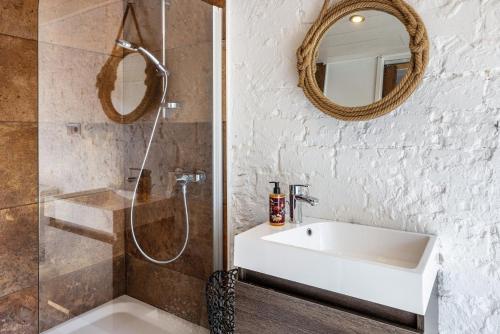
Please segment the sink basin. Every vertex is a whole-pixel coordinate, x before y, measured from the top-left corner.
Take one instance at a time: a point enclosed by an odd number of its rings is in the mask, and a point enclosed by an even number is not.
[[[234,260],[236,266],[357,298],[417,314],[424,316],[438,270],[436,237],[428,235],[346,223],[309,218],[305,218],[302,225],[288,224],[282,227],[274,227],[264,223],[235,237]]]

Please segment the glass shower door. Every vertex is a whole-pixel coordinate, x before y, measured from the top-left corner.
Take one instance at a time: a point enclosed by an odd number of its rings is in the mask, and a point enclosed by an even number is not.
[[[89,314],[98,314],[104,305],[121,300],[137,300],[153,310],[158,310],[208,328],[204,292],[205,282],[218,263],[219,246],[214,244],[220,234],[218,193],[214,194],[214,187],[221,178],[215,157],[221,148],[214,144],[220,125],[213,121],[220,112],[215,106],[214,69],[213,8],[199,0],[144,0],[140,1],[104,0],[76,1],[41,0],[39,8],[39,157],[40,214],[39,317],[40,332],[51,333]],[[170,70],[168,86],[168,104],[162,108],[142,178],[137,172],[142,163],[156,118],[163,84],[159,76],[151,75],[148,61],[138,53],[124,51],[115,44],[115,38],[122,38],[145,47]],[[140,247],[151,257],[162,259],[174,258],[182,248],[186,231],[183,195],[177,179],[181,173],[202,172],[207,176],[205,182],[188,184],[187,201],[189,217],[189,238],[186,249],[176,262],[166,265],[153,264],[141,255],[131,237],[131,208],[135,185],[139,178],[140,184],[134,207],[134,230]],[[140,117],[127,117],[142,108]]]

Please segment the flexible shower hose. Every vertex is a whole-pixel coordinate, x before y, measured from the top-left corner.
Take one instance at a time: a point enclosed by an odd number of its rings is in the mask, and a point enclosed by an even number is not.
[[[140,180],[147,161],[160,117],[166,98],[168,83],[168,74],[163,77],[163,91],[160,104],[150,137],[144,157],[135,186],[132,199],[130,214],[130,220],[131,234],[135,245],[141,254],[148,260],[157,264],[163,265],[171,263],[177,260],[184,252],[187,246],[189,238],[189,219],[187,197],[187,182],[181,182],[181,189],[183,198],[185,221],[185,237],[183,245],[181,249],[176,256],[166,260],[159,260],[152,257],[145,252],[141,247],[135,235],[134,222],[134,204],[135,206],[137,192]]]

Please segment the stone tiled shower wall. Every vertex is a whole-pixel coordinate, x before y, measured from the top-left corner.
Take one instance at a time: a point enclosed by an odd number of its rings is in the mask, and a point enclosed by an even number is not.
[[[173,172],[177,167],[186,169],[197,168],[206,170],[208,179],[206,185],[190,187],[191,238],[185,254],[171,266],[158,266],[145,261],[130,240],[128,209],[120,210],[116,222],[127,225],[125,247],[109,247],[88,237],[57,230],[50,223],[39,243],[47,258],[40,261],[40,329],[47,329],[124,293],[197,323],[206,324],[206,313],[204,309],[204,282],[210,273],[212,261],[211,204],[211,86],[212,74],[211,7],[198,0],[173,0],[167,15],[167,66],[172,73],[169,79],[169,100],[182,102],[183,108],[172,113],[167,121],[160,122],[146,169],[152,169],[153,192],[164,200],[136,210],[137,234],[145,250],[153,256],[160,258],[173,257],[182,245],[184,226],[180,193],[175,191]],[[82,191],[97,192],[99,188],[131,190],[134,184],[124,181],[132,175],[129,169],[140,167],[156,112],[153,108],[138,121],[130,125],[117,124],[108,119],[102,111],[95,85],[96,77],[111,51],[122,18],[125,1],[120,0],[108,1],[72,2],[46,0],[41,2],[40,13],[40,184],[60,194],[71,194]],[[144,0],[135,2],[137,16],[145,47],[161,56],[161,0]],[[139,43],[135,26],[128,21],[123,37]],[[66,123],[81,123],[81,135],[67,136],[65,129]],[[48,300],[70,311],[66,315],[48,304]]]
[[[498,149],[500,137],[500,0],[464,0],[408,1],[421,15],[428,28],[431,45],[431,59],[423,84],[404,105],[389,115],[369,122],[347,123],[326,116],[312,106],[297,87],[296,50],[321,7],[322,0],[234,0],[229,2],[228,17],[230,56],[228,61],[230,96],[230,145],[231,163],[229,195],[233,232],[238,233],[266,220],[268,181],[277,179],[287,183],[311,183],[311,193],[321,199],[320,207],[306,210],[305,215],[413,231],[437,234],[440,239],[440,260],[442,269],[439,278],[440,332],[446,334],[472,333],[491,334],[500,333],[500,154]]]
[[[2,0],[0,4],[0,333],[37,333],[37,266],[38,243],[37,178],[37,4],[38,0]]]
[[[127,294],[197,324],[207,326],[207,318],[205,304],[205,283],[212,271],[212,256],[213,252],[212,237],[212,151],[211,147],[212,123],[163,123],[157,133],[158,139],[152,149],[152,157],[158,157],[159,165],[152,166],[154,173],[180,168],[187,169],[197,168],[207,172],[207,181],[203,184],[191,184],[188,189],[188,199],[190,223],[190,231],[189,242],[183,255],[174,263],[167,265],[156,265],[145,260],[131,240],[131,235],[127,233],[126,249],[127,259]],[[160,259],[173,258],[181,249],[185,235],[185,226],[182,196],[177,186],[169,202],[135,215],[135,231],[142,248],[153,257]],[[127,216],[126,224],[129,233],[129,215]]]
[[[169,211],[165,214],[165,206],[150,210],[136,219],[138,238],[146,252],[159,259],[173,258],[183,245],[185,229],[182,196],[173,178],[173,172],[177,167],[186,170],[201,169],[207,172],[207,181],[203,184],[193,184],[189,186],[190,239],[185,252],[175,263],[167,265],[156,265],[147,261],[141,256],[129,237],[127,241],[127,294],[197,324],[207,327],[207,314],[205,304],[205,283],[212,271],[213,264],[212,225],[212,63],[212,7],[199,0],[173,0],[167,12],[167,38],[166,65],[170,72],[168,97],[170,101],[182,102],[182,109],[172,111],[167,121],[162,121],[158,127],[147,166],[153,172],[154,192],[167,190],[172,194]],[[152,126],[156,110],[145,116],[139,124],[131,125],[131,136],[126,164],[130,167],[140,166]]]
[[[144,150],[144,140],[149,133],[153,110],[139,123],[129,126],[114,124],[106,118],[99,105],[95,87],[95,77],[113,46],[115,34],[123,12],[122,0],[84,2],[44,1],[41,8],[40,59],[37,56],[38,0],[5,0],[0,3],[0,153],[0,313],[0,333],[37,333],[38,285],[38,211],[37,206],[38,182],[38,128],[40,128],[40,183],[63,194],[103,187],[124,188],[129,167],[137,167]],[[176,75],[171,76],[170,98],[183,102],[184,108],[171,116],[171,124],[160,125],[156,160],[152,159],[152,166],[155,170],[154,183],[166,186],[169,173],[176,167],[205,169],[209,173],[206,185],[192,189],[190,198],[192,226],[192,240],[182,260],[168,268],[160,268],[144,262],[130,242],[126,245],[128,281],[124,269],[124,258],[101,247],[94,247],[84,238],[60,232],[44,234],[40,244],[43,257],[50,250],[54,263],[58,279],[47,279],[42,285],[42,329],[68,319],[46,307],[48,298],[69,308],[72,317],[125,292],[121,287],[126,280],[128,293],[194,322],[206,325],[206,314],[203,296],[204,282],[211,270],[211,77],[211,8],[197,0],[172,1],[168,33],[169,49],[167,58]],[[151,245],[157,256],[167,256],[178,248],[183,230],[181,204],[177,196],[168,204],[144,213],[144,222],[153,217],[151,226],[140,228],[139,235],[172,237],[159,240],[160,248],[152,241],[144,246]],[[157,7],[140,7],[149,15],[149,19],[140,18],[147,45],[158,45],[159,12]],[[69,122],[82,123],[82,136],[66,137],[65,125]],[[37,64],[40,60],[41,111],[37,118]],[[166,231],[161,230],[164,217],[171,222]],[[147,290],[140,286],[145,282],[152,283]],[[96,23],[103,33],[95,34]],[[104,256],[106,260],[89,266]],[[149,0],[138,5],[156,3]],[[85,254],[88,245],[93,251]],[[167,164],[159,158],[163,154]]]
[[[123,167],[128,136],[123,126],[108,119],[102,110],[96,87],[96,77],[110,56],[121,56],[119,52],[113,53],[116,38],[122,19],[124,6],[122,0],[63,1],[55,0],[39,0],[39,37],[38,62],[39,84],[38,124],[39,132],[39,179],[41,199],[39,229],[39,330],[44,331],[125,293],[125,266],[124,233],[119,231],[119,218],[111,220],[117,227],[111,240],[107,239],[105,234],[92,235],[92,229],[72,229],[73,224],[89,227],[90,215],[81,213],[77,220],[59,215],[62,210],[50,208],[58,202],[43,196],[50,194],[70,198],[83,191],[93,195],[83,204],[89,207],[113,201],[116,197],[98,196],[102,188],[123,189],[124,177]],[[80,124],[82,130],[77,134],[69,134],[66,127],[68,123]],[[106,214],[92,218],[94,226],[103,226],[107,223]]]

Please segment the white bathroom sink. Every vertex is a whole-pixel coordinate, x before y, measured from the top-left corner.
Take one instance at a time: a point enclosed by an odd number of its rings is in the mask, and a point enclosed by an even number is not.
[[[302,225],[288,224],[282,227],[273,227],[266,223],[262,224],[235,237],[234,256],[235,266],[289,280],[418,314],[424,316],[438,270],[436,237],[428,235],[393,230],[381,228],[309,218],[305,218]]]

